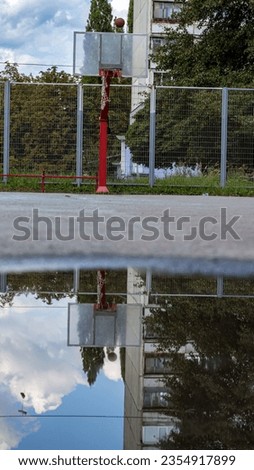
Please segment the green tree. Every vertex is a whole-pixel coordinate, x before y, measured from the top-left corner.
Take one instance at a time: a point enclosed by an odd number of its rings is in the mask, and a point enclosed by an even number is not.
[[[32,74],[28,76],[19,72],[17,63],[12,64],[7,61],[5,64],[5,68],[1,71],[0,72],[0,80],[7,80],[19,82],[29,82],[33,81],[33,79]]]
[[[109,0],[91,0],[90,10],[87,22],[86,29],[87,32],[113,32],[112,21],[113,18],[112,13],[112,8],[108,1]]]
[[[129,3],[128,13],[127,17],[127,21],[128,33],[133,33],[133,22],[134,8],[134,4],[133,0],[130,0]]]
[[[253,63],[254,51],[253,29],[254,25],[254,2],[247,0],[194,0],[190,1],[184,0],[182,10],[177,16],[179,24],[176,29],[166,28],[166,40],[164,45],[156,52],[155,57],[159,70],[168,71],[170,84],[198,86],[252,86],[254,82],[253,75],[254,67]],[[194,23],[200,32],[197,36],[193,35],[191,27]]]

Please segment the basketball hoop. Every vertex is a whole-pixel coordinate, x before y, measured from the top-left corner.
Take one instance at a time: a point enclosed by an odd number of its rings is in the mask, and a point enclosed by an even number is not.
[[[147,35],[141,34],[132,34],[109,32],[74,32],[74,52],[73,71],[74,75],[95,76],[101,76],[102,80],[100,123],[100,136],[99,153],[98,176],[98,185],[95,193],[108,193],[107,184],[107,154],[108,122],[109,100],[110,82],[111,78],[116,78],[120,81],[122,77],[127,77],[146,78],[148,70],[148,46]],[[116,21],[116,26],[123,24],[123,20],[119,17]]]

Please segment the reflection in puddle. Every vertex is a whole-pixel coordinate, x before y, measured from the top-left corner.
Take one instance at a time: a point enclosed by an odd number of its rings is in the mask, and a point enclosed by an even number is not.
[[[111,333],[117,323],[114,310],[109,312],[108,318],[103,318],[103,310],[94,312],[93,305],[98,305],[97,273],[84,271],[47,273],[8,274],[1,277],[0,316],[0,449],[155,449],[157,445],[165,449],[252,449],[254,444],[254,396],[253,391],[254,369],[254,279],[196,278],[165,276],[128,270],[106,273],[106,292],[109,305],[118,305],[121,335]],[[89,316],[86,325],[92,325],[92,342],[78,341],[80,329],[76,329],[85,305],[90,305]],[[68,326],[68,310],[74,309],[78,314],[73,332],[77,347],[67,347]],[[136,313],[129,323],[123,314],[131,305],[137,307]],[[87,338],[87,331],[82,331],[83,338]],[[142,306],[143,323],[139,315]],[[116,337],[121,338],[118,343],[113,343]],[[95,324],[100,329],[95,333]]]
[[[28,283],[23,293],[15,293],[9,289],[2,297],[3,307],[0,311],[0,323],[1,327],[0,346],[1,355],[0,372],[1,381],[0,390],[0,413],[2,417],[0,424],[0,449],[44,448],[63,449],[89,448],[94,449],[103,447],[110,449],[114,447],[122,449],[122,422],[110,419],[103,420],[100,416],[123,415],[123,385],[121,377],[120,353],[117,349],[117,360],[113,363],[109,361],[107,354],[105,354],[99,377],[93,389],[89,387],[88,380],[85,373],[79,348],[68,348],[67,343],[67,313],[68,303],[76,298],[73,294],[42,293],[30,294]],[[10,276],[10,287],[16,287],[14,277]],[[27,413],[25,417],[19,412],[23,409]],[[87,418],[92,415],[96,416],[94,420]],[[63,418],[70,415],[74,418]],[[31,287],[35,290],[35,282]]]

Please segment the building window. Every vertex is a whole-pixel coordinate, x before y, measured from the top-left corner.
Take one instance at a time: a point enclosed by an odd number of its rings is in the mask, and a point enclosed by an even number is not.
[[[142,439],[144,444],[148,445],[157,444],[160,440],[165,438],[173,431],[174,427],[172,426],[143,426],[142,433]]]
[[[145,359],[145,373],[159,374],[163,374],[171,372],[171,368],[169,362],[169,358],[166,356],[146,356]]]
[[[165,38],[160,37],[156,37],[154,36],[152,37],[151,38],[151,47],[152,51],[156,51],[156,49],[157,49],[165,44]]]
[[[168,397],[167,391],[164,389],[145,387],[144,390],[144,395],[143,402],[144,408],[163,408],[168,406],[169,405],[169,401],[167,399],[167,395]]]
[[[181,3],[171,1],[167,2],[162,2],[154,1],[153,12],[153,18],[156,20],[169,20],[174,21],[174,14],[179,13],[182,7]]]

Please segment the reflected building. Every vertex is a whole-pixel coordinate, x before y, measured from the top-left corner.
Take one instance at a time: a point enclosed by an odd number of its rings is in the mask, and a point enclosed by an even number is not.
[[[140,348],[126,348],[125,375],[124,426],[124,450],[130,450],[157,449],[156,445],[160,439],[166,437],[175,427],[173,419],[163,413],[163,408],[168,405],[165,399],[166,390],[162,381],[163,374],[170,373],[170,368],[166,359],[165,355],[159,355],[156,351],[156,340],[151,332],[147,328],[143,328],[142,342]],[[150,314],[149,295],[149,273],[147,273],[146,284],[136,269],[129,268],[127,280],[127,302],[133,303],[135,302],[143,305],[143,318]]]
[[[173,430],[179,432],[180,421],[174,417],[164,413],[167,406],[167,414],[170,407],[170,390],[165,388],[164,377],[173,373],[168,355],[157,352],[158,339],[144,321],[141,348],[126,348],[124,422],[124,450],[146,450],[157,449],[159,441],[171,434]],[[224,307],[228,301],[228,312],[235,305],[234,309],[245,308],[237,306],[236,301],[242,299],[246,302],[252,302],[254,297],[254,278],[247,279],[230,278],[218,276],[217,278],[166,275],[154,274],[152,279],[146,275],[141,274],[134,269],[128,268],[128,275],[127,302],[140,303],[143,307],[143,319],[150,315],[153,308],[158,308],[161,298],[187,298],[196,302],[200,300],[200,306],[202,310],[202,302],[207,301],[204,305],[215,304],[215,318],[218,318],[216,314],[216,301],[223,302]],[[201,373],[207,370],[214,370],[225,361],[226,368],[221,369],[221,375],[214,378],[215,384],[227,373],[227,352],[224,359],[223,346],[221,352],[222,356],[217,358],[212,353],[203,358],[201,364]],[[200,357],[194,347],[194,343],[189,339],[177,351],[187,359],[195,357],[198,361]],[[233,436],[239,446],[242,445],[244,431],[231,427],[230,419],[226,426],[228,435]],[[236,410],[231,410],[232,416],[240,412],[239,399]],[[233,360],[229,357],[229,363],[233,367],[231,371],[233,378],[235,373]],[[211,436],[217,423],[216,419],[211,424]],[[248,389],[248,379],[243,389],[243,395]],[[251,339],[253,334],[251,330],[251,321],[248,317],[250,332]],[[230,400],[225,390],[225,396],[221,399]],[[249,342],[244,350],[244,354],[247,354]],[[194,402],[194,407],[199,408],[199,402]],[[193,396],[197,393],[194,382]],[[209,405],[209,397],[203,401]],[[245,381],[247,376],[245,370],[243,375]],[[239,362],[245,367],[240,356]],[[248,421],[243,411],[242,416]],[[231,386],[231,392],[233,389],[234,380]],[[237,320],[237,324],[241,325],[241,321]],[[227,447],[227,437],[224,443]],[[223,440],[223,431],[220,431]],[[209,331],[206,338],[208,342]],[[242,337],[238,345],[241,350],[240,345]],[[222,337],[224,332],[222,326]],[[213,341],[213,334],[210,339]],[[252,308],[250,303],[248,308]]]

